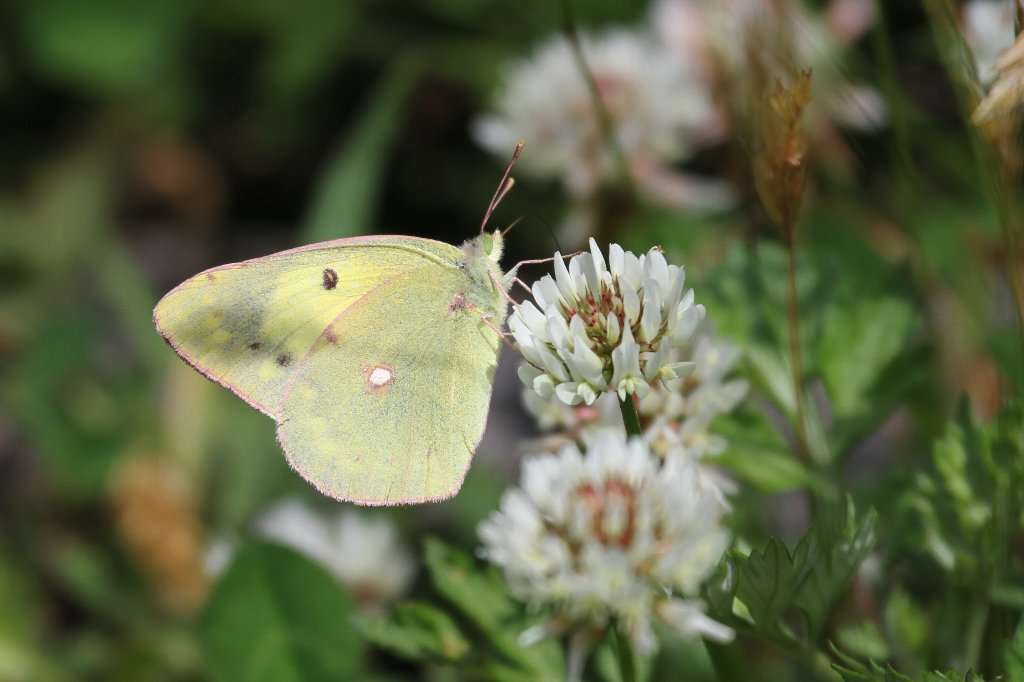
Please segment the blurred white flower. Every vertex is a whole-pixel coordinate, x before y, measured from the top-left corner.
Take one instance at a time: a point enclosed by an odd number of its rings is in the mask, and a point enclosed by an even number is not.
[[[1011,47],[1015,42],[1014,21],[1014,0],[970,0],[963,5],[962,14],[965,37],[973,52],[980,80],[985,85],[992,83],[997,75],[996,62],[1002,53]]]
[[[254,529],[257,534],[289,546],[319,563],[335,576],[363,606],[372,606],[395,599],[408,591],[416,571],[416,562],[409,550],[403,545],[393,524],[381,517],[375,518],[347,508],[330,518],[324,518],[298,500],[283,500],[269,509],[256,521]]]
[[[714,120],[710,95],[685,62],[673,58],[648,32],[621,29],[594,36],[580,35],[582,50],[613,129],[615,139],[629,167],[622,170],[606,136],[591,93],[566,36],[556,36],[539,46],[530,57],[512,64],[493,106],[495,113],[475,120],[472,132],[482,147],[504,156],[521,138],[529,141],[532,151],[520,160],[521,170],[543,177],[560,178],[574,200],[591,200],[602,184],[616,179],[619,172],[627,169],[638,188],[656,202],[673,205],[699,205],[715,207],[732,200],[724,183],[694,182],[670,169],[669,164],[685,158],[706,139]]]
[[[524,460],[520,487],[507,490],[497,511],[479,526],[483,556],[501,569],[512,593],[537,608],[550,607],[554,616],[548,625],[524,633],[525,641],[566,629],[603,628],[614,622],[639,650],[650,651],[657,645],[651,622],[656,616],[685,636],[704,636],[727,642],[734,635],[729,628],[707,617],[696,595],[730,543],[730,535],[720,524],[724,507],[702,484],[692,459],[672,453],[662,460],[638,437],[627,442],[622,433],[604,432],[591,444],[584,455],[575,444],[566,445],[558,454],[538,455]]]
[[[639,257],[615,244],[610,247],[608,264],[592,238],[590,252],[573,256],[567,268],[558,252],[554,259],[555,278],[547,274],[533,285],[533,299],[516,307],[507,324],[526,363],[518,370],[523,383],[545,398],[554,395],[566,404],[593,404],[603,392],[612,391],[624,400],[627,395],[646,396],[654,382],[672,381],[691,372],[692,363],[671,360],[671,349],[685,344],[704,315],[704,307],[693,303],[693,290],[684,290],[684,269],[668,263],[657,248]]]
[[[871,129],[883,125],[887,119],[885,103],[877,91],[870,87],[849,82],[842,73],[841,60],[844,47],[861,36],[874,21],[874,0],[833,0],[820,18],[810,13],[800,2],[793,0],[659,0],[651,8],[651,24],[661,41],[677,60],[697,65],[705,87],[742,100],[751,95],[750,78],[759,79],[769,85],[776,78],[784,77],[794,69],[812,69],[813,97],[827,119],[811,120],[811,128],[822,130],[828,121],[852,128]],[[729,128],[729,121],[719,120],[720,127]]]

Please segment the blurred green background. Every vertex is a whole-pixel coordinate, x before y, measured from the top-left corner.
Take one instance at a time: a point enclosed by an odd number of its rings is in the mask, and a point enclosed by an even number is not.
[[[199,616],[210,585],[201,560],[212,538],[238,536],[257,512],[286,494],[331,509],[289,470],[274,441],[272,422],[183,366],[152,329],[151,309],[162,293],[201,269],[302,244],[370,232],[409,234],[457,243],[474,234],[506,161],[480,150],[469,135],[469,122],[489,105],[506,63],[564,26],[562,5],[538,0],[504,3],[487,0],[179,2],[41,0],[0,4],[0,483],[0,679],[206,679]],[[907,450],[926,440],[963,391],[982,412],[992,413],[1021,359],[998,268],[999,235],[954,92],[923,7],[909,2],[883,3],[881,21],[854,45],[844,69],[878,88],[889,102],[890,125],[873,132],[846,135],[850,163],[816,173],[804,219],[808,335],[830,324],[828,301],[851,305],[883,291],[898,309],[858,308],[864,320],[894,319],[906,352],[888,380],[898,385],[879,409],[890,416],[902,405],[915,426],[900,432]],[[776,240],[743,182],[737,207],[710,215],[631,204],[609,208],[599,236],[640,251],[659,243],[681,264],[721,330],[742,345],[760,329],[754,318],[783,298]],[[473,550],[475,524],[493,507],[517,463],[509,455],[473,468],[463,494],[440,506],[390,512],[412,544],[427,531]],[[559,224],[567,205],[557,182],[524,179],[503,203],[493,225],[528,216],[512,234],[506,263],[548,256],[557,248],[547,226]],[[641,3],[592,0],[573,8],[580,28],[640,22],[648,9]],[[696,154],[686,169],[734,179],[745,163],[743,140],[731,139]],[[508,358],[493,420],[514,419],[516,385]],[[764,289],[746,277],[758,243],[763,243]],[[874,416],[849,434],[850,448],[883,422]],[[819,347],[841,354],[850,335],[832,334]],[[387,658],[376,667],[402,675],[402,664]],[[870,461],[853,468],[867,478],[878,464]],[[740,504],[739,518],[758,524]]]

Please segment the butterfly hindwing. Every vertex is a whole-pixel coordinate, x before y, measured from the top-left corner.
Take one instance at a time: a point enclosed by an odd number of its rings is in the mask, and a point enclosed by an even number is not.
[[[327,495],[366,504],[412,503],[447,498],[458,490],[484,430],[499,342],[497,332],[484,320],[482,311],[468,302],[472,283],[463,270],[429,265],[406,272],[373,289],[329,324],[294,373],[283,403],[277,436],[292,466]]]

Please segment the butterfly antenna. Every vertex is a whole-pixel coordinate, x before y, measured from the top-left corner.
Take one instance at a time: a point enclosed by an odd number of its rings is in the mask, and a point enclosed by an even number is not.
[[[501,232],[502,236],[503,237],[507,236],[510,231],[526,217],[531,214],[525,214],[518,217]]]
[[[482,235],[486,225],[491,215],[506,194],[511,190],[514,185],[514,180],[510,175],[511,171],[518,159],[525,144],[525,140],[519,140],[512,157],[492,198],[483,219],[480,229]]]

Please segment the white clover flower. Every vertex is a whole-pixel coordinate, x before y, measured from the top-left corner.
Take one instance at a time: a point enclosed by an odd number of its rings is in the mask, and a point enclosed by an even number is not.
[[[669,168],[670,163],[686,158],[707,137],[706,130],[714,121],[710,94],[695,76],[687,63],[673,58],[647,31],[620,29],[594,36],[580,35],[582,50],[612,124],[615,140],[625,157],[634,182],[651,199],[663,204],[717,206],[732,199],[722,184],[692,183]],[[495,97],[494,112],[475,121],[471,132],[482,147],[504,156],[521,138],[529,141],[532,151],[520,160],[521,171],[543,177],[561,179],[570,195],[578,200],[592,199],[601,185],[616,178],[619,161],[610,147],[590,91],[566,37],[558,35],[539,46],[531,56],[510,66],[503,90]]]
[[[813,117],[809,122],[813,129],[827,128],[829,122],[857,129],[875,129],[887,121],[885,102],[876,90],[865,85],[850,83],[843,74],[841,65],[843,49],[864,33],[874,21],[874,0],[832,0],[821,16],[810,13],[801,1],[789,0],[660,0],[652,6],[650,17],[652,29],[676,60],[696,64],[707,89],[736,88],[745,95],[750,77],[765,78],[783,77],[792,69],[811,68],[813,97],[827,118]],[[751,54],[765,62],[758,68],[751,68]],[[719,121],[720,127],[729,127],[727,122]]]
[[[702,480],[717,493],[723,504],[736,489],[734,482],[713,465],[715,456],[726,450],[726,439],[714,432],[713,423],[718,416],[732,411],[747,395],[750,386],[745,380],[727,378],[740,358],[740,349],[730,342],[716,338],[711,325],[704,325],[685,347],[671,350],[670,361],[686,359],[693,362],[693,371],[683,379],[665,385],[655,384],[645,398],[635,401],[645,440],[656,455],[663,456],[672,451],[680,451],[697,461]],[[523,403],[542,431],[558,431],[560,437],[550,437],[536,443],[545,450],[553,450],[569,440],[586,444],[592,442],[607,430],[622,432],[624,428],[616,394],[604,394],[591,406],[567,406],[555,397],[543,398],[530,388],[523,390]]]
[[[702,484],[692,459],[673,453],[663,459],[653,455],[643,440],[608,431],[600,435],[583,454],[575,444],[566,445],[558,454],[539,455],[524,460],[520,487],[505,491],[499,509],[479,526],[483,556],[501,569],[512,593],[537,608],[550,607],[554,622],[573,628],[603,628],[614,621],[639,649],[649,651],[657,646],[651,622],[656,616],[686,636],[701,635],[728,642],[733,634],[729,628],[707,617],[696,595],[730,543],[730,535],[720,524],[724,507]],[[523,634],[528,640],[556,629],[550,625]]]
[[[996,63],[1001,54],[1010,48],[1014,43],[1014,17],[1015,9],[1013,0],[971,0],[963,5],[962,14],[965,37],[973,52],[980,81],[987,86],[994,81],[997,74]]]
[[[673,360],[670,356],[671,349],[685,344],[705,314],[704,307],[693,303],[693,290],[684,290],[684,269],[668,263],[656,248],[638,257],[615,244],[610,247],[608,264],[592,238],[590,253],[575,255],[567,268],[557,252],[554,260],[555,276],[546,275],[532,286],[534,302],[528,301],[517,307],[509,319],[509,329],[527,363],[518,371],[523,382],[545,398],[553,395],[567,405],[593,404],[603,392],[612,391],[624,400],[627,395],[646,396],[654,382],[666,382],[682,377],[691,371],[692,363]]]
[[[328,520],[297,500],[284,500],[264,512],[256,522],[254,529],[257,534],[289,546],[319,563],[338,579],[364,607],[373,607],[401,596],[408,590],[416,571],[416,562],[410,551],[401,543],[394,525],[382,517],[374,518],[353,510],[345,510]]]

